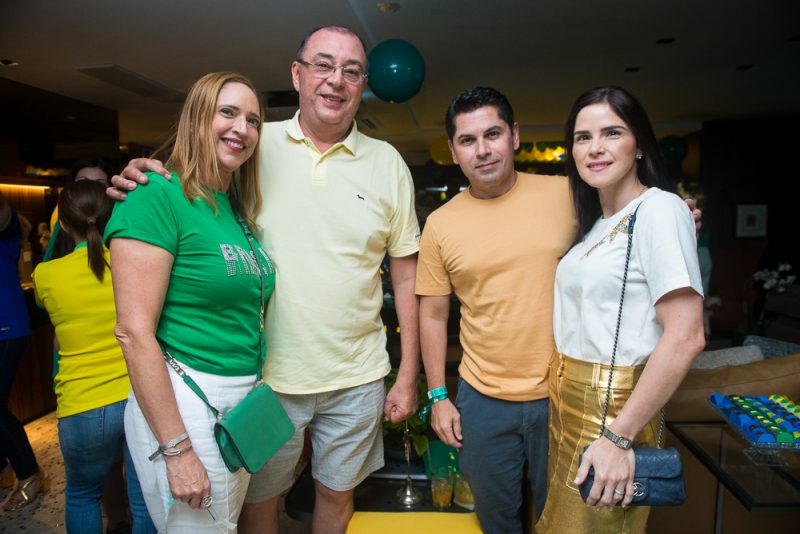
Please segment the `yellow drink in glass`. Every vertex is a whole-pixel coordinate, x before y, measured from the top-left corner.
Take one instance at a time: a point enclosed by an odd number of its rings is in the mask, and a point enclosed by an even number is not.
[[[453,475],[451,470],[447,468],[439,468],[432,473],[431,479],[432,501],[434,508],[438,510],[443,510],[449,508],[452,502],[453,490]]]

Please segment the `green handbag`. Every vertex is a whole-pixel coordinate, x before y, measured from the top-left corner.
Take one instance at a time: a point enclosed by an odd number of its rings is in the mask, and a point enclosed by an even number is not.
[[[244,467],[250,474],[259,471],[267,462],[294,434],[294,426],[272,390],[267,384],[260,382],[237,406],[215,424],[215,438],[226,466],[232,472]],[[259,419],[267,424],[258,424]]]
[[[234,407],[227,414],[223,414],[210,404],[202,389],[183,370],[178,363],[167,350],[163,350],[163,357],[189,387],[199,396],[217,418],[214,429],[214,434],[224,462],[229,471],[234,472],[242,468],[251,473],[257,473],[267,462],[291,437],[295,431],[294,426],[271,388],[263,382],[262,373],[265,351],[263,331],[265,306],[263,273],[258,269],[261,282],[261,294],[259,344],[259,360],[256,383],[253,389]],[[253,253],[257,257],[249,228],[240,217],[239,222],[245,233]]]
[[[163,354],[165,359],[187,385],[209,408],[217,419],[214,429],[214,434],[224,462],[229,471],[234,472],[242,468],[251,473],[257,473],[267,462],[294,434],[294,426],[272,390],[261,378],[261,367],[259,366],[256,385],[239,403],[225,415],[210,404],[205,394],[192,378],[188,376],[169,352],[165,350]]]

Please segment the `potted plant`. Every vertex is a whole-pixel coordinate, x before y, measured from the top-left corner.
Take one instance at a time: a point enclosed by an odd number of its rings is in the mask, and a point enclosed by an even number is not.
[[[425,454],[428,448],[429,440],[428,432],[429,426],[428,422],[421,419],[419,413],[426,403],[427,399],[426,381],[424,374],[419,374],[417,382],[418,401],[416,413],[404,421],[393,423],[387,420],[383,420],[383,430],[386,458],[405,463],[405,456],[403,444],[403,436],[407,423],[409,435],[413,446],[413,451],[419,459]],[[385,378],[386,391],[389,391],[396,381],[398,371],[394,369]]]

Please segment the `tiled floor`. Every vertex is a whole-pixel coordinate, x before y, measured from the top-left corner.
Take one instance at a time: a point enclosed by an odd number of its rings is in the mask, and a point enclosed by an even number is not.
[[[52,413],[25,426],[30,441],[40,465],[49,475],[51,479],[51,490],[44,494],[34,503],[17,512],[7,513],[0,516],[0,533],[13,533],[22,532],[38,534],[51,533],[65,533],[64,520],[64,494],[65,478],[63,462],[57,438],[55,413]],[[11,489],[2,489],[0,493],[0,498],[4,499]]]
[[[58,444],[55,412],[25,425],[26,431],[40,465],[51,477],[51,490],[37,497],[37,501],[17,512],[0,514],[0,533],[50,534],[57,533],[66,533],[64,522],[65,503],[64,498],[65,476],[62,456]],[[310,525],[295,521],[282,514],[281,521],[281,534],[306,534],[310,532]],[[4,499],[10,490],[0,490],[0,502]]]

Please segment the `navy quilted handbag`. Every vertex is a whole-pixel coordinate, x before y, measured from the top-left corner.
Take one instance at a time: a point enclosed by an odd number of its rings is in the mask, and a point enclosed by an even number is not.
[[[678,451],[674,448],[641,447],[633,449],[635,454],[634,497],[631,506],[676,506],[682,504],[685,500],[685,491],[681,459]],[[594,471],[592,467],[587,478],[580,487],[581,496],[585,502],[594,483]]]

